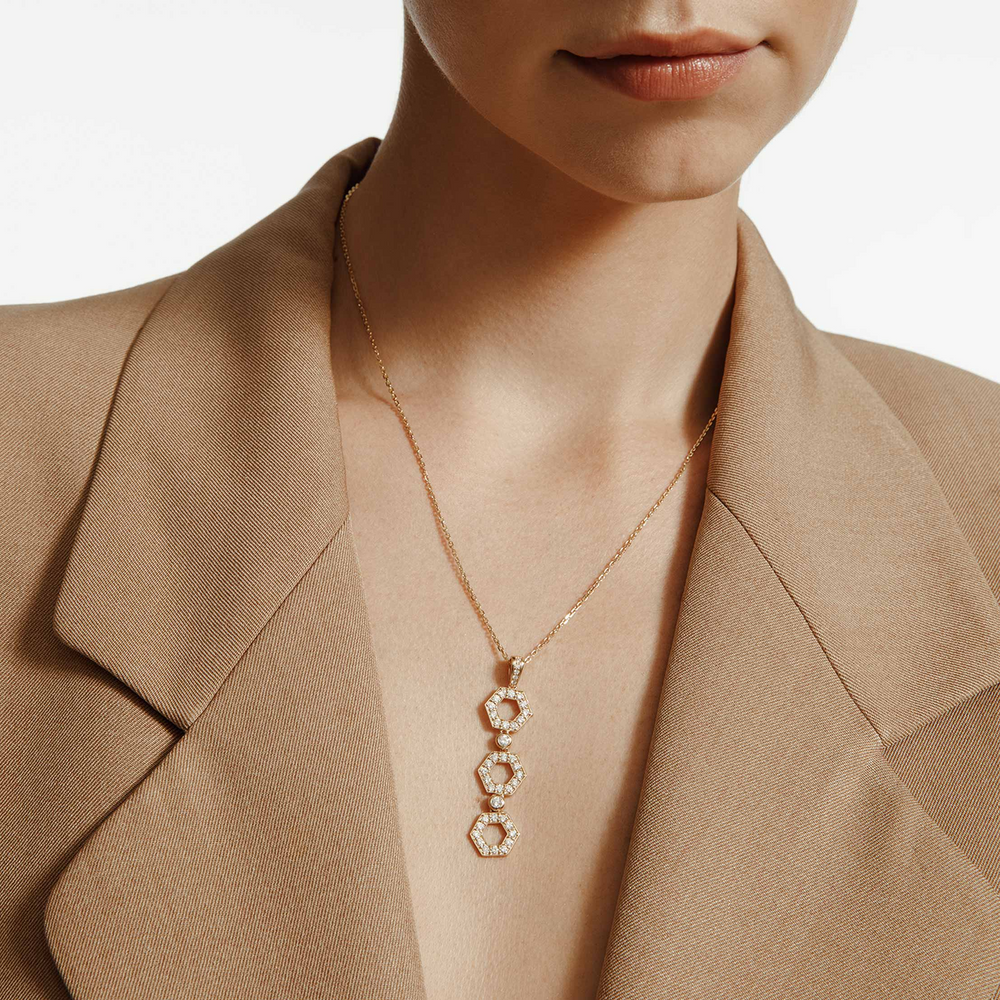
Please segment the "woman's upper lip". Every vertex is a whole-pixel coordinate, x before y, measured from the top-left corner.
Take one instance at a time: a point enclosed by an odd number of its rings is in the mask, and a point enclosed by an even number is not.
[[[572,53],[585,58],[611,58],[621,55],[635,55],[669,57],[730,53],[742,51],[752,48],[759,43],[711,28],[702,28],[694,31],[673,35],[642,32],[632,33],[613,41],[597,45],[582,52]]]

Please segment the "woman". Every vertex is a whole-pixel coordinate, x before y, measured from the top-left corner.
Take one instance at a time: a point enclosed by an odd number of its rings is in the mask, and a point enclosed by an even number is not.
[[[1000,385],[921,355],[817,329],[798,309],[758,230],[737,205],[740,174],[818,87],[847,31],[853,0],[653,4],[409,0],[399,107],[384,139],[365,138],[334,155],[284,206],[183,272],[114,293],[0,311],[8,372],[3,400],[4,719],[4,996],[88,1000],[388,998],[982,998],[1000,997],[1000,632],[997,494]]]

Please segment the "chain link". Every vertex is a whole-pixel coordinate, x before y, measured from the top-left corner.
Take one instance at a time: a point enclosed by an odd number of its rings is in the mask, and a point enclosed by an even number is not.
[[[344,219],[347,203],[361,182],[359,181],[348,190],[343,199],[339,215],[339,233],[349,277],[365,328],[384,380],[417,461],[425,488],[439,528],[445,541],[455,568],[467,593],[498,652],[505,661],[511,659],[498,638],[483,609],[462,566],[450,534],[446,526],[428,476],[423,457],[390,379],[375,341],[361,297],[351,262],[344,230]],[[560,621],[540,640],[528,654],[520,658],[522,664],[527,664],[577,612],[601,583],[678,481],[715,420],[718,408],[716,406],[708,421],[667,487],[615,553],[583,595]]]

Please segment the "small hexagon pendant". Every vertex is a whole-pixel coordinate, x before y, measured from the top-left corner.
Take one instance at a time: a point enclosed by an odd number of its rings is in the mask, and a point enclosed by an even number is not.
[[[510,818],[505,812],[493,812],[489,813],[480,813],[470,833],[473,841],[481,856],[488,857],[502,857],[508,854],[519,835],[517,830]],[[486,825],[499,825],[505,832],[504,840],[499,845],[488,845],[483,838],[481,831]]]

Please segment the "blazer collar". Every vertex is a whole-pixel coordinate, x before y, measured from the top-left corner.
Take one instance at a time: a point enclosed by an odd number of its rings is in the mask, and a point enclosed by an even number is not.
[[[754,224],[739,211],[736,294],[702,515],[671,649],[598,999],[643,995],[835,995],[886,997],[963,995],[1000,980],[1000,912],[995,891],[889,768],[884,750],[1000,678],[1000,609],[926,461],[901,422],[827,335],[804,318]],[[311,569],[336,555],[324,592],[331,601],[359,599],[329,341],[336,215],[343,192],[367,170],[380,140],[370,136],[333,156],[290,201],[177,277],[140,332],[125,362],[55,608],[54,627],[61,640],[112,674],[186,734],[65,867],[45,910],[49,946],[77,1000],[121,994],[151,999],[188,980],[190,964],[214,963],[185,914],[188,905],[224,925],[226,898],[194,899],[181,860],[211,850],[190,810],[190,767],[233,766],[230,736],[254,722],[253,690],[238,700],[246,653],[262,658],[260,634]],[[369,802],[387,831],[380,863],[386,889],[358,882],[316,901],[318,936],[335,927],[352,983],[385,952],[385,982],[364,981],[376,994],[423,998],[380,703],[375,694],[363,706],[378,782]],[[367,836],[366,816],[343,815],[339,853],[323,853],[322,827],[313,846],[272,844],[262,866],[244,858],[227,873],[246,901],[272,881],[351,862]],[[258,996],[280,980],[286,995],[307,995],[324,953],[301,951],[227,973],[214,964],[216,987],[253,982]],[[222,812],[237,842],[290,807],[287,787],[268,784],[264,766],[251,785],[253,815],[220,800],[201,807]],[[332,631],[317,641],[346,680],[377,692],[369,636]],[[334,914],[364,904],[370,891],[401,904],[372,931]],[[254,915],[274,939],[297,940],[305,915],[273,909]],[[308,714],[293,687],[260,698],[284,699],[309,734]],[[87,945],[111,926],[124,944],[110,955]],[[316,747],[338,737],[316,722]]]

